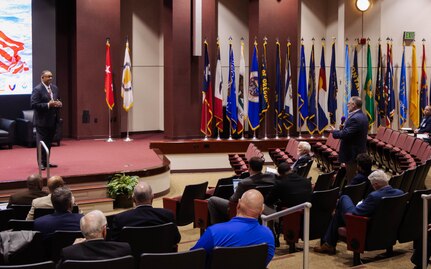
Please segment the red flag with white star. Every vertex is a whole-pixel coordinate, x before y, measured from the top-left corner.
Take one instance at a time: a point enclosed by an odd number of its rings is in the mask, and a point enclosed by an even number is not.
[[[105,98],[108,106],[112,111],[112,109],[114,105],[114,96],[112,80],[111,58],[110,51],[110,45],[109,38],[107,38],[106,43],[106,54],[105,75],[105,84],[104,88],[105,90],[106,96]]]

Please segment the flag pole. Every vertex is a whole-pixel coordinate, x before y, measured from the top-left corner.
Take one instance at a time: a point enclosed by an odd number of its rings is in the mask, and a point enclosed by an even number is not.
[[[129,134],[129,130],[128,117],[128,112],[127,115],[127,119],[126,123],[127,129],[127,133],[126,138],[122,141],[129,142],[130,142],[134,140],[130,138]]]
[[[111,111],[108,106],[108,121],[109,135],[108,140],[107,138],[106,142],[113,142],[116,140],[112,139],[111,134]]]

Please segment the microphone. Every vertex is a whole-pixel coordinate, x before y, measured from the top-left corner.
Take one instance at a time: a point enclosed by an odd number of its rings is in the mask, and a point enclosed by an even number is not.
[[[346,120],[346,117],[344,116],[342,116],[341,119],[340,129],[343,129],[344,128],[344,124]]]

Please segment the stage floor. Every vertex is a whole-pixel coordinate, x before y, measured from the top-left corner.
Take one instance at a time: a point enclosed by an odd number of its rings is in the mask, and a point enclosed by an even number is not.
[[[51,175],[60,175],[66,178],[70,177],[86,175],[86,176],[115,173],[122,171],[143,171],[154,168],[163,166],[163,159],[148,146],[152,140],[163,140],[163,134],[159,133],[156,134],[152,133],[135,136],[133,141],[129,142],[124,142],[121,138],[112,143],[108,143],[103,140],[79,140],[67,139],[62,141],[60,146],[53,146],[51,149],[51,163],[57,164],[58,168],[51,168]],[[38,173],[36,154],[36,148],[28,148],[15,145],[13,149],[0,149],[0,182],[17,181],[21,181],[26,179],[28,175]],[[46,176],[46,171],[43,171],[43,175]]]

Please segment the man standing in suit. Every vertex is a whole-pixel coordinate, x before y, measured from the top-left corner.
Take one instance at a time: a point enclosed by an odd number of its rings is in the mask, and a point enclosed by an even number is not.
[[[339,162],[345,164],[346,168],[346,179],[349,184],[351,180],[356,173],[356,158],[358,154],[366,152],[366,148],[368,128],[368,120],[366,115],[361,111],[362,103],[361,97],[353,96],[347,104],[349,114],[343,129],[333,131],[333,137],[341,140],[339,152]]]
[[[59,119],[59,110],[62,106],[62,102],[59,99],[59,92],[57,86],[51,83],[53,78],[52,72],[44,70],[41,75],[41,83],[39,84],[33,89],[31,97],[31,108],[34,109],[34,124],[36,128],[36,141],[38,146],[40,141],[44,141],[50,152],[52,142]],[[42,147],[42,160],[39,165],[42,170],[45,170],[48,165],[46,153]],[[52,167],[58,167],[54,164],[49,164]]]
[[[362,203],[355,206],[349,196],[343,194],[339,199],[336,210],[332,218],[328,228],[324,236],[321,241],[323,244],[314,248],[315,252],[333,255],[337,252],[335,248],[338,240],[338,227],[345,227],[344,215],[347,213],[351,213],[360,216],[370,216],[373,214],[380,202],[382,197],[388,197],[400,195],[404,193],[398,189],[394,189],[388,184],[389,180],[388,176],[381,170],[376,170],[370,174],[368,178],[375,191],[371,192]]]
[[[420,124],[419,128],[414,131],[416,133],[422,134],[425,133],[431,133],[431,106],[426,106],[423,113],[424,113],[424,116]]]
[[[46,239],[51,237],[53,233],[57,230],[74,231],[80,231],[80,220],[83,214],[72,213],[72,194],[69,189],[62,187],[58,187],[51,195],[51,199],[55,212],[52,214],[46,215],[36,219],[34,222],[34,230],[41,232],[42,236]]]
[[[113,220],[112,227],[112,239],[114,240],[118,239],[120,232],[124,226],[140,227],[145,226],[151,226],[163,224],[171,222],[175,223],[174,216],[171,211],[161,208],[153,208],[152,204],[154,196],[150,185],[145,182],[140,182],[134,187],[133,199],[136,206],[135,208],[116,215]],[[181,240],[181,236],[177,228],[176,243],[177,243]]]
[[[21,191],[14,194],[10,196],[8,206],[9,208],[12,204],[21,205],[31,205],[33,200],[36,198],[43,197],[48,195],[48,193],[42,190],[43,186],[43,182],[41,176],[37,174],[32,174],[34,175],[30,175],[27,179],[27,190]]]
[[[63,249],[61,253],[61,261],[68,260],[94,260],[109,259],[126,256],[132,254],[131,249],[129,244],[125,242],[105,241],[107,232],[107,220],[103,213],[99,210],[93,210],[80,219],[80,227],[85,239],[85,240]]]
[[[239,182],[237,187],[234,193],[229,200],[218,197],[213,196],[208,199],[208,209],[209,211],[211,224],[228,221],[229,219],[228,208],[229,210],[229,201],[236,203],[243,194],[247,190],[254,188],[258,186],[273,186],[275,178],[274,174],[266,174],[262,172],[264,161],[262,158],[256,157],[251,157],[249,163],[250,177],[243,179]]]

